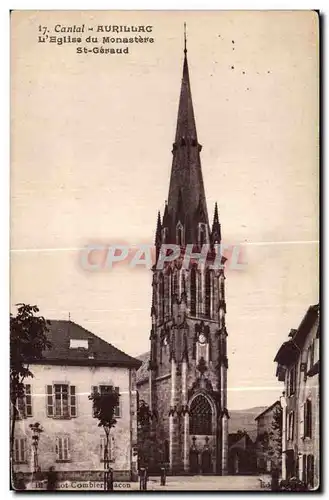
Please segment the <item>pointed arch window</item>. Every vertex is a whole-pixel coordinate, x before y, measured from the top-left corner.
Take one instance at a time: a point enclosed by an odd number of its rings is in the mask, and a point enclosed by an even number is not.
[[[167,242],[168,232],[168,228],[166,227],[165,226],[162,230],[162,243],[166,243]]]
[[[220,300],[225,300],[225,278],[223,272],[220,276],[219,280],[220,292]]]
[[[205,313],[206,317],[210,318],[211,316],[211,273],[209,269],[207,269],[205,275]]]
[[[211,406],[207,398],[201,394],[194,398],[190,406],[189,431],[190,435],[212,435],[212,411]]]
[[[178,275],[179,271],[177,270],[175,270],[172,275],[172,291],[173,295],[177,297],[178,300],[179,290],[179,279]]]
[[[171,283],[171,273],[172,272],[168,271],[165,273],[164,280],[164,315],[165,319],[168,319],[170,310],[171,310],[171,289],[170,291]]]
[[[197,315],[196,314],[196,271],[195,267],[192,267],[191,271],[190,288],[190,314],[193,316]]]
[[[177,223],[176,230],[176,241],[177,245],[182,246],[184,245],[184,229],[182,224],[180,221]]]
[[[207,229],[206,224],[202,223],[199,223],[199,229],[198,233],[199,246],[201,247],[205,244],[207,243]]]
[[[162,273],[161,273],[159,277],[159,302],[158,300],[159,306],[159,315],[160,321],[161,323],[164,319],[164,277]]]

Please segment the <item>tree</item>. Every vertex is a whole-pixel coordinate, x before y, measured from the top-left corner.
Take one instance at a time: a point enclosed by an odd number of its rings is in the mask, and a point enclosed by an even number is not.
[[[18,415],[18,410],[17,405],[19,398],[24,398],[25,394],[24,379],[34,376],[30,369],[30,364],[41,360],[43,351],[51,347],[51,343],[47,338],[50,322],[46,320],[43,316],[36,316],[39,311],[38,307],[20,303],[16,304],[17,310],[16,316],[10,314],[10,398],[12,413],[10,444],[11,456],[13,458],[13,452],[15,432],[15,425]]]
[[[161,449],[159,449],[159,441],[156,440],[155,432],[151,429],[152,420],[156,419],[156,414],[151,412],[147,403],[143,400],[141,400],[138,407],[137,412],[138,438],[137,455],[138,453],[138,468],[145,468],[149,470],[154,471],[161,460]]]
[[[265,459],[271,461],[272,467],[274,469],[279,469],[281,465],[282,445],[282,407],[277,407],[274,411],[269,431],[264,433],[258,438],[258,442],[261,447],[262,452]]]
[[[269,454],[272,458],[271,459],[273,464],[276,469],[279,469],[281,465],[282,453],[282,424],[283,412],[281,406],[275,408],[271,425],[271,428],[269,434]]]
[[[115,415],[115,409],[119,404],[119,398],[120,396],[118,392],[114,390],[112,386],[105,386],[100,394],[97,390],[88,397],[93,403],[93,414],[98,420],[98,426],[104,429],[106,439],[104,449],[104,490],[112,489],[112,484],[113,480],[112,475],[110,478],[109,461],[109,437],[111,428],[115,426],[116,422]]]

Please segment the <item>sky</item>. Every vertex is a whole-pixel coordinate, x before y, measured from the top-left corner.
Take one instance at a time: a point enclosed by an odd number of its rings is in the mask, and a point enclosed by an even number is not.
[[[318,302],[319,118],[318,20],[315,13],[298,11],[128,12],[87,11],[19,12],[12,13],[11,40],[11,306],[18,302],[37,304],[42,314],[51,319],[71,319],[133,356],[148,351],[150,326],[151,272],[142,266],[132,269],[125,265],[93,272],[83,269],[81,258],[85,245],[123,243],[133,246],[153,243],[158,209],[163,211],[168,192],[183,61],[183,23],[187,23],[187,42],[191,87],[199,142],[204,146],[200,155],[210,220],[217,200],[224,244],[240,244],[245,264],[244,270],[227,269],[226,289],[229,369],[228,374],[228,409],[270,405],[280,394],[282,387],[275,378],[274,356],[292,328],[297,328],[309,306]],[[62,26],[135,25],[151,25],[154,43],[130,44],[128,54],[76,54],[76,44],[37,43],[39,24],[53,30],[58,23]]]

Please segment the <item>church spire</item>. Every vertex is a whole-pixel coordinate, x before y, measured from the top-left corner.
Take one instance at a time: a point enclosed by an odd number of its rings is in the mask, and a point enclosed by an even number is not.
[[[193,106],[191,89],[187,56],[186,35],[186,25],[184,25],[184,50],[183,71],[178,109],[177,124],[176,128],[175,141],[173,145],[173,158],[167,208],[168,212],[168,218],[172,227],[168,227],[168,235],[171,243],[175,243],[178,208],[184,212],[185,216],[185,225],[184,229],[185,237],[185,243],[197,243],[198,237],[198,226],[200,222],[204,223],[207,227],[209,233],[209,226],[205,194],[201,166],[200,153],[202,146],[198,143],[196,126]],[[200,218],[200,212],[202,215],[202,221]],[[163,226],[165,226],[165,220],[163,220]]]

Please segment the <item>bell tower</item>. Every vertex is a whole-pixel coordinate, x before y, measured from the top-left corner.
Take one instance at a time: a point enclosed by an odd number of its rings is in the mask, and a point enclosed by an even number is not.
[[[175,140],[172,149],[173,156],[168,198],[162,218],[159,211],[157,219],[155,242],[157,260],[162,244],[175,244],[181,248],[181,256],[175,260],[164,264],[163,269],[153,266],[150,348],[148,394],[150,410],[158,416],[154,426],[157,442],[165,451],[166,460],[172,473],[184,472],[226,474],[228,457],[227,360],[227,334],[225,320],[226,311],[224,266],[217,270],[211,266],[221,243],[221,227],[216,203],[214,210],[213,224],[210,228],[200,159],[201,147],[198,139],[194,114],[188,64],[185,32],[183,68]],[[197,259],[186,268],[182,261],[188,244],[196,255],[207,245],[207,257],[201,265]]]

